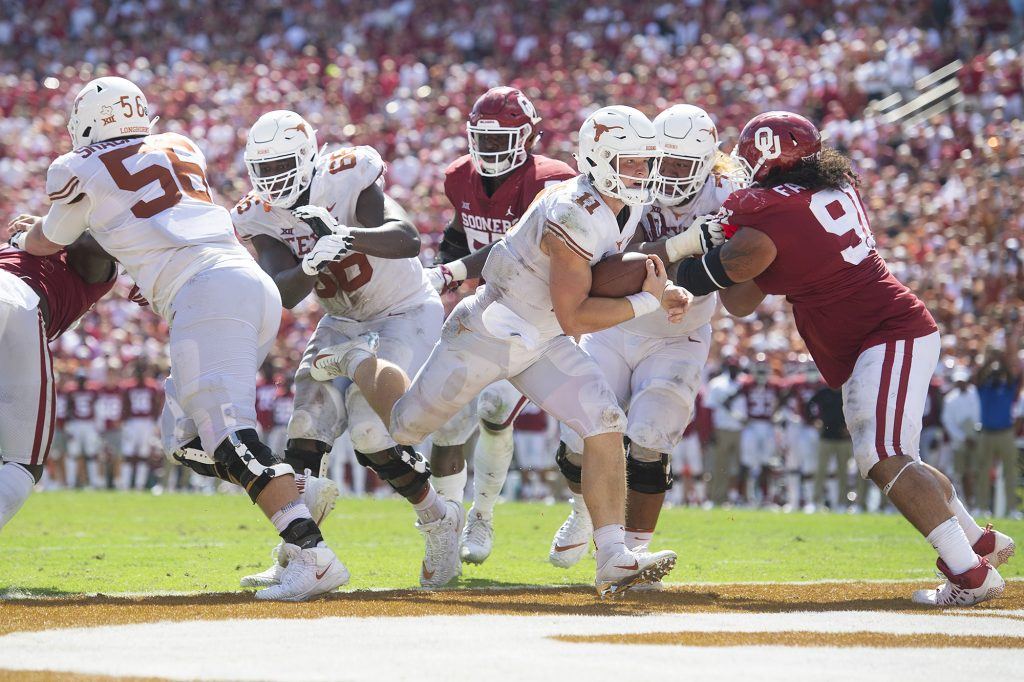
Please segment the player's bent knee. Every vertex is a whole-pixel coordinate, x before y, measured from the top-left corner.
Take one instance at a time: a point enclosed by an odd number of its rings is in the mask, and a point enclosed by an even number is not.
[[[296,471],[303,471],[308,470],[319,476],[322,472],[331,450],[331,444],[319,440],[294,438],[288,440],[284,454],[284,462],[289,465]]]
[[[393,447],[395,442],[379,419],[373,419],[351,424],[349,428],[350,437],[355,450],[361,452],[379,452]]]
[[[556,464],[565,478],[570,482],[579,485],[582,481],[582,476],[581,457],[579,453],[572,452],[567,448],[567,444],[564,442],[560,442],[556,457]]]
[[[664,493],[673,487],[674,480],[671,468],[670,455],[666,453],[660,453],[631,443],[626,459],[627,486],[630,490],[641,493],[652,494]]]
[[[372,470],[384,481],[403,497],[412,498],[416,496],[428,485],[431,473],[429,463],[410,446],[396,446],[380,452],[364,453],[356,450],[355,455],[359,464]]]
[[[203,451],[200,439],[198,435],[185,445],[172,449],[169,453],[170,457],[183,466],[202,476],[221,479],[236,484],[240,484],[237,480],[231,477],[225,465],[217,462]]]
[[[275,477],[295,474],[293,468],[276,457],[268,447],[260,441],[255,429],[243,429],[228,436],[215,450],[214,459],[218,462],[225,465],[230,476],[235,479],[248,493],[252,501],[256,502],[262,492]]]

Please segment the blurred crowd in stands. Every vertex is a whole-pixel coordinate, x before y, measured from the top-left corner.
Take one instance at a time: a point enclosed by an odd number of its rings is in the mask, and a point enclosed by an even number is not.
[[[147,92],[160,129],[181,131],[199,142],[209,162],[209,179],[219,202],[229,207],[249,190],[242,154],[247,129],[262,112],[291,107],[316,125],[321,143],[372,145],[388,160],[387,191],[408,209],[424,236],[423,260],[431,262],[437,240],[451,213],[441,186],[444,167],[466,150],[465,119],[474,98],[496,83],[519,86],[530,96],[544,119],[539,152],[571,162],[576,130],[589,111],[611,102],[634,105],[652,116],[671,103],[702,105],[717,122],[725,152],[748,117],[769,109],[792,109],[819,123],[831,144],[854,158],[880,252],[896,275],[924,299],[942,329],[944,351],[935,389],[948,397],[957,371],[972,383],[997,353],[1012,368],[1018,367],[1024,221],[1024,54],[1021,50],[1024,0],[729,0],[721,2],[634,0],[603,2],[319,0],[6,0],[0,26],[0,213],[45,213],[44,171],[70,145],[64,126],[72,95],[84,81],[109,73],[132,78]],[[64,379],[98,387],[160,381],[166,372],[166,325],[126,299],[126,282],[58,342],[56,368]],[[760,366],[776,377],[803,375],[811,367],[782,299],[775,299],[747,319],[717,318],[709,377]],[[321,312],[309,299],[285,314],[278,345],[263,373],[268,400],[285,403],[290,375]],[[955,86],[927,116],[895,117],[873,103],[896,95],[904,103],[918,95],[929,74],[956,61]],[[732,479],[731,500],[771,499],[767,483]],[[785,396],[773,421],[783,457],[788,453]],[[527,496],[557,494],[560,486],[526,474]],[[696,485],[678,487],[676,502],[709,499],[698,477]],[[114,429],[113,398],[93,415],[102,433]],[[821,505],[825,498],[812,492],[788,497],[788,504]],[[698,441],[715,441],[716,426],[708,411]],[[940,441],[952,453],[960,443],[939,423]],[[285,409],[264,409],[266,429],[272,430]],[[132,418],[128,390],[121,389],[121,420]],[[819,419],[802,408],[791,414],[810,428]],[[987,481],[1006,465],[973,476]],[[84,484],[89,469],[82,466],[73,476]],[[108,435],[109,451],[121,450]]]

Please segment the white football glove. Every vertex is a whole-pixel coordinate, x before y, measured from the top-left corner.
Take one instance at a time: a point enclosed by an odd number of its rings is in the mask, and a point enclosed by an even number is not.
[[[690,256],[704,255],[713,248],[722,244],[726,241],[723,224],[717,220],[716,214],[697,217],[690,226],[683,232],[667,240],[666,245],[667,254],[671,263]]]
[[[427,277],[434,289],[440,294],[456,290],[466,278],[466,268],[461,261],[453,261],[452,263],[446,264],[442,264],[426,270]]]
[[[295,217],[309,224],[318,237],[323,237],[328,235],[320,233],[325,230],[332,234],[346,236],[350,235],[350,228],[339,223],[328,210],[322,207],[314,205],[306,205],[293,210],[292,213]],[[324,229],[319,229],[314,225],[318,221],[322,223]]]
[[[315,276],[330,263],[340,261],[348,252],[351,242],[351,237],[347,235],[332,234],[318,239],[311,251],[302,258],[301,265],[303,272],[310,276]]]
[[[26,237],[28,233],[24,231],[14,233],[10,236],[8,242],[11,247],[21,250],[24,250],[24,245]]]

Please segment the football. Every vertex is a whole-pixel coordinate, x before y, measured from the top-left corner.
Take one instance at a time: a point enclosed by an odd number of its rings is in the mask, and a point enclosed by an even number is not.
[[[646,267],[647,255],[642,253],[631,252],[607,256],[592,267],[592,282],[589,296],[596,297],[619,298],[640,292],[646,276]]]

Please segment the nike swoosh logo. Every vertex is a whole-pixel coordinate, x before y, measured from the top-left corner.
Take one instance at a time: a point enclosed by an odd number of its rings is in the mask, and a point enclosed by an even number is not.
[[[434,575],[435,571],[428,571],[428,570],[424,562],[422,565],[422,575],[425,580],[431,580]]]
[[[634,570],[638,569],[638,563],[635,559],[632,566],[625,566],[617,565],[614,567],[626,570]]]
[[[328,207],[327,208],[327,212],[329,213],[333,213],[333,209],[335,208],[336,204],[336,202]]]
[[[576,548],[582,546],[586,544],[586,542],[582,542],[584,543],[579,543],[566,546],[561,546],[557,545],[553,548],[555,552],[561,552]]]
[[[333,565],[333,559],[332,561],[322,572],[318,572],[316,575],[316,580],[319,580],[323,578],[323,577],[327,572]]]
[[[693,339],[692,337],[688,336],[688,341],[695,343],[700,343],[700,341],[698,340]]]

